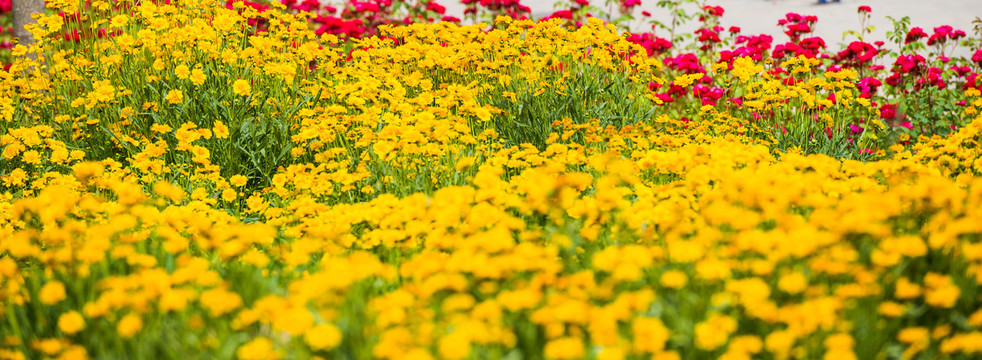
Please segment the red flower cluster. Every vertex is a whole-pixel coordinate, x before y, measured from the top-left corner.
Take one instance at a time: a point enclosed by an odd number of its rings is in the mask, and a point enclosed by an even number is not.
[[[720,17],[725,13],[724,9],[720,6],[713,6],[707,5],[703,7],[703,9],[707,15],[711,16]],[[700,17],[700,21],[704,21],[704,17]]]
[[[765,53],[770,50],[773,39],[770,35],[763,34],[755,36],[738,36],[735,43],[738,45],[745,44],[732,50],[726,50],[720,51],[720,58],[719,62],[726,62],[730,64],[732,69],[732,62],[734,58],[749,56],[755,61],[761,61]]]
[[[857,87],[861,92],[859,97],[868,99],[872,97],[876,92],[882,84],[882,82],[876,78],[872,77],[864,77],[858,82]]]
[[[649,57],[655,54],[662,54],[672,47],[672,43],[664,38],[657,37],[652,33],[644,33],[640,34],[630,34],[627,38],[628,41],[640,45],[644,47]]]
[[[778,25],[784,27],[785,29],[784,33],[790,38],[792,42],[797,42],[802,35],[813,32],[812,26],[818,21],[818,17],[811,15],[805,16],[795,13],[787,13],[784,19],[778,20]]]
[[[943,26],[934,28],[934,34],[931,35],[928,40],[928,45],[940,44],[944,44],[948,40],[956,41],[961,38],[966,36],[965,32],[961,30],[954,30],[952,26],[948,25]]]
[[[531,9],[527,6],[521,4],[520,0],[460,0],[460,3],[466,6],[464,13],[463,15],[476,14],[478,5],[494,13],[503,13],[515,19],[528,19],[528,15],[531,13]],[[587,3],[588,5],[588,1],[584,0]]]
[[[971,61],[974,62],[981,67],[982,67],[982,49],[980,49],[975,52],[971,58]]]
[[[844,67],[860,68],[872,62],[872,61],[879,52],[879,50],[871,44],[861,41],[854,41],[849,44],[847,48],[837,53],[835,60]]]
[[[915,91],[923,88],[927,86],[933,86],[939,89],[944,89],[947,85],[942,74],[943,70],[937,67],[929,67],[927,70],[927,76],[917,79],[915,87]]]
[[[701,65],[697,56],[692,53],[684,53],[673,58],[671,57],[666,57],[663,61],[664,65],[671,69],[674,69],[686,74],[706,73],[706,69]]]
[[[908,55],[900,55],[894,62],[891,75],[885,79],[886,83],[892,86],[898,86],[903,81],[903,77],[910,75],[914,75],[914,76],[922,74],[926,68],[926,61],[923,56],[916,54],[912,54]]]
[[[318,35],[326,34],[341,35],[351,38],[358,38],[368,31],[364,26],[362,20],[358,19],[345,20],[334,16],[318,16],[310,20],[313,22],[321,25],[314,31]]]
[[[698,35],[697,41],[701,42],[700,50],[710,50],[716,44],[722,42],[719,36],[719,32],[723,30],[723,27],[719,26],[715,26],[711,28],[703,28],[697,29],[694,33]]]
[[[312,12],[317,13],[323,8],[320,2],[316,0],[303,0],[302,2],[298,2],[298,0],[281,0],[281,3],[291,10],[297,11]],[[332,13],[336,12],[336,8],[328,6],[324,8],[327,12]]]
[[[697,84],[693,86],[693,96],[700,99],[702,105],[715,105],[720,98],[722,98],[726,91],[722,88],[710,87],[703,84]]]
[[[781,59],[789,55],[796,57],[797,56],[804,56],[808,58],[813,58],[817,57],[821,49],[825,48],[826,45],[823,39],[819,37],[812,37],[801,40],[799,43],[791,42],[781,45],[776,45],[770,56],[776,59]]]
[[[865,5],[863,6],[859,6],[858,9],[858,13],[862,14],[865,13],[871,13],[871,11],[872,11],[870,6],[865,6]]]
[[[904,43],[909,44],[917,41],[922,38],[928,37],[928,34],[920,27],[911,28],[905,38]]]

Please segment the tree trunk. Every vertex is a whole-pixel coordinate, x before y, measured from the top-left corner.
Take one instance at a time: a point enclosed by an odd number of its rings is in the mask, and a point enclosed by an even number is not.
[[[19,44],[29,47],[35,42],[32,34],[26,30],[25,25],[37,22],[30,15],[43,12],[45,7],[45,0],[12,0],[13,23],[14,33],[15,37],[19,38]]]

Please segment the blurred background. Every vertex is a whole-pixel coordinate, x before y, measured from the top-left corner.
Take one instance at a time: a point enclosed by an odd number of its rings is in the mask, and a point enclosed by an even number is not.
[[[817,0],[720,0],[706,2],[706,5],[721,6],[725,11],[720,21],[723,27],[738,26],[744,35],[768,34],[774,37],[775,42],[783,42],[787,39],[778,23],[788,13],[817,16],[819,20],[812,36],[822,37],[830,48],[837,48],[836,44],[840,42],[847,44],[857,38],[847,34],[843,40],[843,33],[849,30],[858,32],[861,28],[858,6],[869,6],[873,12],[866,25],[875,27],[873,33],[863,39],[868,42],[886,41],[886,33],[894,28],[888,16],[898,20],[906,16],[910,17],[910,27],[921,27],[930,34],[934,27],[948,25],[966,32],[970,36],[980,36],[973,33],[973,21],[982,16],[982,0],[844,0],[822,4]],[[650,21],[671,22],[669,11],[658,6],[659,0],[640,0],[640,4],[627,12],[635,18],[627,23],[633,31],[644,32],[651,31]],[[549,16],[556,10],[569,7],[570,0],[555,1],[545,0],[523,0],[522,4],[531,8],[532,19]],[[437,1],[447,8],[447,15],[462,17],[465,7],[457,0]],[[604,5],[605,1],[591,0],[590,4],[616,16],[620,14],[617,4],[624,1],[608,1],[616,5]],[[695,31],[698,27],[698,22],[693,20],[680,27],[678,31]],[[696,11],[698,5],[684,4],[685,10],[690,14]],[[665,30],[655,29],[655,35],[664,36]],[[646,11],[652,15],[646,16],[642,13]]]

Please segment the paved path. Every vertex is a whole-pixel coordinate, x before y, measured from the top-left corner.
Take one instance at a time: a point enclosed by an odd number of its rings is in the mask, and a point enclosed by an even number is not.
[[[804,15],[816,15],[819,19],[814,34],[823,37],[831,49],[837,49],[836,43],[843,42],[843,31],[860,29],[857,7],[861,5],[869,5],[872,9],[871,23],[877,30],[866,41],[886,40],[886,32],[893,29],[887,15],[898,19],[909,15],[912,26],[920,26],[930,34],[935,26],[950,25],[973,36],[973,20],[982,16],[982,0],[843,0],[839,3],[819,5],[816,0],[717,0],[707,4],[723,6],[725,12],[721,22],[725,26],[740,26],[745,34],[771,34],[778,44],[788,40],[776,22],[789,12],[795,12]],[[523,0],[523,4],[530,7],[535,18],[551,14],[555,0]],[[642,5],[633,11],[638,16],[642,10],[649,10],[657,20],[670,21],[666,10],[655,7],[657,0],[642,0]],[[446,6],[450,15],[460,16],[465,8],[456,0],[441,0],[441,4]],[[647,26],[637,21],[631,29],[644,30]],[[591,0],[596,4],[603,4],[603,0]],[[969,51],[965,49],[958,54],[965,55]],[[847,37],[846,42],[853,41],[854,37]]]

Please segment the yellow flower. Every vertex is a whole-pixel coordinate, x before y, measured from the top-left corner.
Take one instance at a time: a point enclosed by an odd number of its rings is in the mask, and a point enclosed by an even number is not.
[[[26,179],[27,179],[28,175],[23,169],[19,168],[14,168],[8,175],[0,177],[5,185],[10,186],[23,186]]]
[[[183,93],[179,90],[174,89],[169,91],[165,98],[169,103],[174,104],[179,104],[183,102],[184,98]]]
[[[723,345],[727,342],[729,335],[737,329],[737,324],[735,320],[728,316],[717,314],[712,314],[706,321],[698,323],[695,328],[695,333],[696,337],[695,342],[697,347],[704,350],[713,350]]]
[[[244,186],[248,182],[248,178],[246,176],[240,175],[234,175],[229,178],[229,182],[232,186],[239,187]]]
[[[247,96],[251,93],[252,89],[250,84],[248,80],[238,79],[233,84],[233,92],[238,95],[243,96]]]
[[[223,200],[227,202],[230,202],[235,200],[237,196],[237,194],[235,190],[230,188],[224,189],[221,195]]]
[[[581,359],[585,356],[585,351],[582,339],[571,337],[563,337],[548,342],[545,346],[544,353],[547,358],[556,359]]]
[[[76,311],[70,311],[61,315],[58,320],[58,327],[63,333],[71,335],[76,333],[82,330],[85,326],[85,322],[81,314]]]
[[[670,334],[669,330],[665,327],[661,320],[657,318],[643,317],[639,317],[634,319],[632,326],[633,337],[633,347],[635,352],[642,353],[656,353],[662,351],[666,342],[669,338]]]
[[[305,332],[304,337],[307,344],[315,351],[325,350],[329,350],[339,345],[342,339],[342,334],[338,328],[331,324],[317,324]]]
[[[792,272],[781,277],[778,282],[778,288],[783,291],[789,294],[797,294],[805,290],[808,285],[807,279],[800,273],[796,272]]]
[[[213,127],[214,136],[219,139],[224,139],[229,137],[229,130],[227,126],[223,122],[216,120]]]
[[[40,163],[41,157],[40,159],[40,154],[35,150],[27,150],[29,151],[25,151],[22,155],[22,160],[26,163],[34,165]]]
[[[932,306],[942,308],[951,308],[955,305],[961,294],[960,288],[954,284],[947,284],[939,287],[930,289],[925,292],[925,302]]]
[[[234,292],[230,292],[220,288],[216,288],[202,292],[199,300],[202,305],[209,310],[209,312],[212,317],[216,317],[228,313],[242,305],[242,300],[240,296]]]
[[[786,357],[793,347],[796,340],[794,334],[787,330],[780,330],[778,331],[772,332],[765,338],[765,348],[778,358],[782,358]]]
[[[189,67],[187,65],[181,64],[176,67],[174,71],[176,76],[180,79],[188,79],[191,74]]]
[[[169,290],[165,290],[160,297],[158,304],[159,308],[165,312],[170,311],[182,311],[187,305],[191,294],[189,294],[187,290],[179,290],[171,289]]]
[[[111,28],[112,27],[119,28],[125,27],[128,23],[130,19],[125,15],[118,15],[114,17],[113,17],[110,23]]]
[[[156,194],[177,203],[181,202],[184,196],[184,191],[180,188],[176,186],[165,181],[160,181],[154,185],[153,189]]]
[[[921,295],[921,288],[918,284],[912,283],[905,278],[900,278],[896,284],[895,291],[895,295],[897,299],[910,299],[915,298]]]
[[[236,352],[237,357],[241,360],[268,360],[281,358],[281,354],[277,351],[274,350],[272,341],[266,338],[260,337],[261,338],[256,338],[240,347]]]
[[[440,356],[445,359],[453,360],[466,358],[471,352],[471,343],[467,336],[458,331],[441,338],[439,342],[438,349]]]
[[[142,329],[143,323],[141,317],[135,314],[128,314],[119,321],[117,325],[117,331],[121,338],[131,338]]]
[[[878,306],[878,313],[886,317],[897,317],[903,314],[906,309],[903,305],[898,303],[889,301],[885,301]]]
[[[190,79],[191,81],[194,85],[202,85],[206,80],[206,76],[202,70],[198,68],[197,68],[191,71]]]
[[[661,275],[660,280],[661,285],[670,288],[675,289],[679,289],[685,286],[687,282],[688,278],[684,272],[676,270],[670,270],[665,272]]]
[[[41,289],[40,292],[40,299],[43,304],[48,305],[53,305],[65,299],[66,297],[66,291],[64,286],[61,282],[57,281],[47,282]]]
[[[898,333],[897,338],[900,342],[911,344],[929,341],[929,332],[927,328],[923,327],[910,327],[903,329]]]

